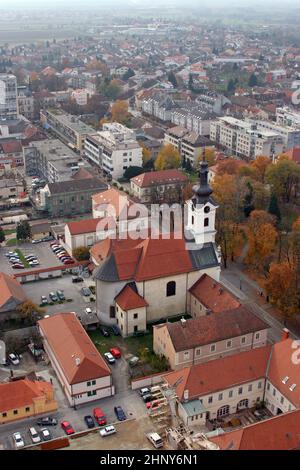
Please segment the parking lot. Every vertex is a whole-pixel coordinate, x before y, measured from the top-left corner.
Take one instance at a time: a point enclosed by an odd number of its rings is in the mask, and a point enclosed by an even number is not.
[[[51,250],[49,242],[45,242],[37,244],[26,243],[13,247],[3,247],[0,252],[0,260],[1,270],[7,274],[12,274],[21,273],[24,271],[30,271],[64,265],[61,262]],[[14,253],[15,249],[19,249],[24,256],[31,254],[37,257],[39,261],[39,266],[21,269],[12,269],[12,266],[5,254],[10,251]]]
[[[44,307],[46,314],[51,315],[55,313],[62,312],[74,311],[79,314],[87,307],[90,307],[94,311],[96,307],[95,302],[90,302],[90,296],[86,297],[81,294],[82,287],[89,286],[93,283],[90,278],[84,279],[84,281],[80,283],[72,283],[72,274],[65,274],[59,278],[47,279],[29,283],[26,283],[22,286],[27,296],[35,303],[39,305],[41,301],[41,296],[46,296],[49,300],[49,293],[52,292],[56,293],[57,289],[63,291],[65,298],[71,300],[70,302],[65,301],[64,303],[54,303],[54,305],[47,305]]]

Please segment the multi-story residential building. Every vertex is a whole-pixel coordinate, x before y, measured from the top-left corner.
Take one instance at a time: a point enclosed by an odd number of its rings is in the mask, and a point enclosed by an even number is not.
[[[177,107],[176,103],[170,97],[163,94],[157,94],[156,96],[147,98],[143,100],[141,106],[143,113],[148,114],[162,121],[171,121],[172,110]]]
[[[17,87],[17,80],[15,76],[11,74],[0,74],[0,119],[5,119],[9,120],[13,119],[17,119],[18,115]]]
[[[208,110],[216,114],[221,115],[223,111],[223,107],[227,104],[230,104],[230,100],[223,95],[211,92],[206,92],[208,93],[198,95],[196,99],[196,103],[197,103],[202,106],[203,106]]]
[[[204,109],[195,109],[181,108],[177,108],[172,111],[171,116],[171,122],[176,125],[183,127],[190,131],[194,131],[194,132],[203,136],[209,136],[210,130],[210,122],[216,118],[216,114]]]
[[[29,120],[33,120],[35,116],[35,111],[34,98],[32,94],[28,89],[26,86],[19,86],[18,89],[18,110],[19,114],[23,116],[27,119]]]
[[[50,183],[70,180],[73,176],[84,164],[79,155],[74,152],[66,145],[57,139],[53,139],[35,142],[31,142],[28,147],[23,147],[24,165],[26,174],[32,176],[40,176]]]
[[[199,160],[200,155],[202,154],[203,148],[208,146],[212,143],[207,138],[194,131],[190,131],[183,127],[179,126],[175,126],[175,127],[168,129],[165,134],[164,141],[165,144],[171,144],[177,148],[181,155],[183,162],[189,161],[191,166],[196,166]]]
[[[23,166],[23,154],[22,143],[18,140],[8,140],[4,139],[2,141],[0,140],[0,169],[10,168],[14,168],[18,166]]]
[[[293,110],[287,107],[284,107],[280,108],[276,108],[276,122],[278,125],[289,126],[294,126],[299,127],[300,125],[300,112],[298,111]]]
[[[85,141],[85,156],[100,167],[106,174],[110,174],[112,178],[116,179],[122,177],[126,169],[131,166],[142,166],[142,149],[136,139],[135,133],[125,126],[116,122],[104,124],[102,131],[88,135]]]
[[[177,322],[160,324],[153,327],[153,348],[156,354],[166,357],[172,370],[176,370],[196,364],[213,360],[243,351],[258,347],[265,346],[267,342],[267,333],[269,326],[246,308],[241,306],[233,310],[230,310],[219,313],[187,320],[183,319]]]
[[[54,390],[53,385],[49,382],[27,378],[0,384],[0,424],[3,424],[21,419],[33,417],[42,414],[57,411],[58,405],[54,397]]]
[[[1,201],[9,199],[16,199],[20,197],[20,196],[24,191],[24,185],[21,179],[18,180],[13,178],[2,178],[4,179],[0,179],[0,199]]]
[[[176,198],[180,198],[180,194],[184,188],[188,183],[188,177],[175,168],[170,170],[166,170],[143,173],[130,179],[130,186],[133,196],[137,197],[141,202],[145,203],[153,201],[153,202],[164,201],[168,200],[168,196],[176,202]]]
[[[254,123],[260,131],[264,130],[278,134],[282,138],[283,144],[283,150],[287,150],[300,145],[300,128],[295,127],[286,125],[280,125],[273,123],[270,121],[255,120]]]
[[[264,155],[270,157],[282,153],[284,146],[283,136],[277,131],[265,128],[251,121],[245,121],[230,117],[221,117],[210,124],[210,139],[229,153],[241,157],[245,157],[249,159],[253,159],[260,155]]]
[[[48,212],[49,216],[54,217],[70,216],[80,214],[87,214],[92,212],[92,197],[94,194],[107,190],[107,185],[97,178],[91,178],[87,179],[79,179],[59,182],[49,183],[43,188],[40,191],[40,195],[38,207],[41,210]]]
[[[297,392],[300,381],[300,375],[298,363],[299,351],[292,347],[293,340],[287,337],[289,332],[285,331],[282,341],[274,344],[256,348],[218,359],[194,365],[167,374],[163,377],[167,383],[172,386],[179,378],[183,378],[176,387],[175,392],[178,398],[178,413],[186,425],[205,425],[207,420],[221,419],[228,415],[234,414],[246,408],[252,408],[262,401],[273,416],[300,408],[300,400]]]
[[[40,114],[41,121],[45,128],[50,129],[56,136],[73,149],[79,152],[82,152],[84,148],[84,143],[85,139],[88,134],[94,133],[94,129],[87,125],[83,122],[76,116],[70,115],[56,109],[54,110],[42,110]]]
[[[55,371],[58,379],[67,398],[70,406],[74,406],[114,395],[114,386],[112,380],[112,374],[110,369],[102,357],[99,353],[77,318],[75,313],[66,313],[56,314],[51,317],[39,321],[38,326],[43,342],[44,348]]]

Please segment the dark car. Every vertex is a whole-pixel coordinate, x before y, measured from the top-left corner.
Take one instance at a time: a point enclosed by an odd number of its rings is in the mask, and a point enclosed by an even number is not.
[[[91,415],[88,415],[84,417],[84,420],[88,428],[94,428],[95,426],[94,420],[93,419]]]
[[[114,409],[114,411],[116,415],[118,420],[121,421],[126,420],[126,416],[124,411],[121,406],[115,406]]]
[[[100,327],[100,333],[105,337],[109,337],[110,335],[109,331],[106,329],[102,327]]]
[[[115,336],[119,336],[120,335],[120,331],[117,325],[112,325],[111,328],[112,331]]]
[[[57,291],[56,293],[59,300],[65,300],[65,296],[64,294],[61,290],[57,290]]]
[[[37,420],[37,425],[42,426],[56,426],[58,424],[57,419],[49,417],[44,417]]]
[[[142,397],[142,398],[145,404],[146,403],[147,403],[153,400],[152,394],[148,393],[146,395],[145,393]]]
[[[83,282],[83,278],[79,276],[73,276],[72,279],[72,283],[76,283]]]

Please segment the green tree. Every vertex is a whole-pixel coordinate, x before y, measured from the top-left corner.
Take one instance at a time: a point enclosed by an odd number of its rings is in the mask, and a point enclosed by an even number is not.
[[[278,223],[281,219],[281,214],[276,195],[272,194],[270,200],[268,211],[270,214],[276,216]]]
[[[249,78],[248,85],[248,86],[252,88],[253,87],[257,86],[258,84],[257,76],[253,73],[252,73]]]
[[[234,80],[231,78],[228,83],[227,88],[227,92],[229,93],[233,93],[235,92],[235,88],[236,88]]]
[[[126,81],[130,78],[134,76],[135,74],[134,70],[130,68],[129,68],[122,77],[123,80]]]
[[[137,166],[130,166],[125,170],[124,174],[124,178],[127,180],[131,180],[130,179],[141,174],[145,172],[144,168]]]
[[[169,71],[168,77],[168,81],[172,84],[174,88],[177,88],[178,84],[176,78],[176,77],[173,71],[171,71],[170,73]]]
[[[89,248],[88,247],[80,246],[82,247],[75,248],[73,251],[73,255],[76,260],[79,261],[89,260],[90,256]]]
[[[273,195],[274,194],[285,202],[290,202],[292,195],[296,198],[297,189],[300,179],[300,168],[298,164],[290,160],[283,158],[278,160],[276,164],[269,165],[266,172],[266,181],[270,184]]]
[[[16,236],[17,240],[27,240],[31,238],[31,228],[28,221],[26,220],[25,220],[18,223],[16,229]]]
[[[4,231],[2,227],[0,227],[0,243],[4,242],[5,240],[5,235]]]

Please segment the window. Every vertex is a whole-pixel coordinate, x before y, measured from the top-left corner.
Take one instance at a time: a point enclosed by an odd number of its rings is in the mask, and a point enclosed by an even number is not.
[[[210,405],[213,401],[213,397],[211,395],[208,399],[208,403],[210,403]]]
[[[241,344],[245,344],[246,342],[246,337],[245,336],[241,338]]]
[[[115,318],[115,306],[110,306],[110,318]]]
[[[7,417],[7,413],[5,412],[3,413],[2,414],[3,419],[4,418]]]
[[[276,396],[276,390],[277,389],[273,388],[273,396]]]
[[[175,281],[171,281],[167,283],[166,290],[166,295],[167,297],[176,295],[176,283]]]
[[[255,340],[258,340],[260,337],[260,333],[256,333],[255,336]]]
[[[209,218],[208,217],[204,219],[204,227],[208,227],[209,225]]]
[[[96,385],[96,380],[92,380],[92,385]]]
[[[200,356],[201,354],[201,349],[199,348],[197,349],[196,350],[196,356]]]
[[[14,410],[13,413],[15,415],[19,414],[18,413],[18,410]]]
[[[192,216],[191,220],[192,226],[194,223],[194,216]]]
[[[138,313],[134,313],[133,318],[136,319],[138,318]]]
[[[248,387],[248,391],[251,392],[252,390],[252,385],[251,383]]]
[[[137,332],[138,330],[138,326],[136,325],[134,325],[134,332]]]
[[[210,207],[208,206],[207,206],[204,208],[204,212],[207,213],[211,212],[210,211]]]
[[[91,387],[91,382],[89,380],[87,383],[88,388],[90,385]]]
[[[267,389],[269,392],[270,388],[270,383],[268,383],[267,385]]]
[[[190,355],[189,351],[185,351],[184,354],[184,359],[189,359]]]
[[[238,393],[239,395],[243,393],[243,389],[241,386],[238,390]]]
[[[228,340],[226,344],[227,349],[228,348],[231,348],[232,346],[232,341],[230,340]]]
[[[221,401],[223,398],[223,393],[220,393],[218,396],[218,400]]]
[[[284,397],[282,396],[280,400],[280,403],[283,404],[284,402]]]
[[[230,399],[231,398],[233,397],[233,390],[230,390],[228,395]]]
[[[258,389],[261,389],[262,387],[262,382],[258,382]]]
[[[93,396],[95,396],[97,392],[95,391],[97,390],[92,390],[94,391],[88,391],[87,394],[88,397]]]
[[[215,352],[216,348],[216,345],[214,344],[212,344],[210,348],[211,353],[212,352]]]

